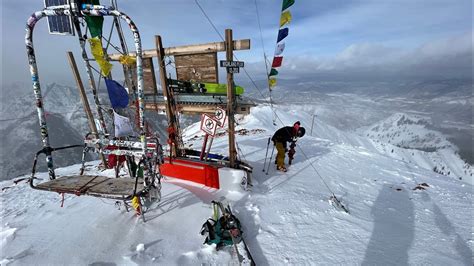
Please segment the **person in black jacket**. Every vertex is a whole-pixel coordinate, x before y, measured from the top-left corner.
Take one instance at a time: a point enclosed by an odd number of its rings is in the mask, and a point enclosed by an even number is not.
[[[292,127],[290,126],[283,127],[277,130],[273,135],[272,140],[277,150],[276,162],[277,166],[277,170],[285,172],[287,171],[287,169],[284,162],[285,158],[285,154],[287,150],[287,142],[291,142],[291,146],[295,147],[295,143],[298,138],[302,137],[305,133],[305,129],[299,125],[301,125],[299,121],[296,121]],[[294,154],[294,149],[292,151],[291,158]]]

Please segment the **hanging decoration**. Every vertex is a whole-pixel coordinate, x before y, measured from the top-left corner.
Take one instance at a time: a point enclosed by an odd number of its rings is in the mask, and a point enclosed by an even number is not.
[[[268,80],[270,91],[277,85],[276,77],[278,74],[277,68],[281,67],[283,60],[282,54],[285,48],[285,44],[284,39],[289,35],[289,29],[287,25],[291,22],[292,18],[291,13],[289,9],[295,2],[295,0],[283,0],[282,5],[282,12],[280,18],[280,28],[278,33],[277,42],[275,50],[271,68],[270,73],[268,73]]]
[[[129,100],[128,92],[126,90],[122,85],[115,81],[114,80],[105,78],[105,82],[107,89],[110,101],[111,104],[113,109],[120,108],[125,108],[128,106]]]
[[[108,76],[109,75],[112,68],[112,64],[106,60],[103,49],[102,44],[100,37],[92,37],[94,38],[89,38],[89,42],[91,47],[91,52],[94,58],[99,66],[101,70],[101,74],[104,76]]]
[[[123,65],[132,66],[136,65],[136,58],[128,55],[121,55],[119,58],[119,62]]]
[[[130,123],[130,119],[128,117],[122,116],[118,114],[114,111],[113,113],[114,115],[115,135],[115,137],[125,137],[134,135],[134,133],[132,127]]]
[[[87,27],[89,30],[91,37],[102,37],[102,31],[104,19],[103,16],[85,16],[85,20],[87,24]],[[83,2],[85,4],[100,5],[100,1],[98,0],[88,0]]]

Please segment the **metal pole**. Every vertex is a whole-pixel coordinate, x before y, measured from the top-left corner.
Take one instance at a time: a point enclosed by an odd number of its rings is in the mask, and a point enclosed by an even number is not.
[[[234,105],[235,89],[234,84],[233,73],[227,72],[227,103],[228,125],[229,147],[229,161],[231,169],[235,166],[236,157],[235,138],[235,128]],[[226,29],[225,32],[226,56],[226,61],[233,61],[233,44],[232,29]]]
[[[265,167],[268,154],[269,145],[270,143],[271,137],[269,137],[268,140],[267,144],[266,151],[265,159],[263,167],[262,172],[265,172]]]
[[[36,24],[42,17],[47,16],[44,11],[37,11],[27,20],[25,40],[30,72],[32,81],[33,90],[35,97],[35,101],[37,109],[37,114],[39,119],[39,123],[43,146],[46,151],[46,160],[48,168],[49,178],[52,180],[56,178],[55,175],[52,156],[47,124],[40,84],[38,70],[36,62],[36,58],[33,43],[33,34],[34,28]]]
[[[269,170],[271,163],[275,148],[275,144],[272,149],[271,155],[269,160],[267,168],[266,175],[268,175]]]
[[[311,127],[310,135],[312,136],[314,121],[314,119],[316,115],[314,113],[313,115]]]

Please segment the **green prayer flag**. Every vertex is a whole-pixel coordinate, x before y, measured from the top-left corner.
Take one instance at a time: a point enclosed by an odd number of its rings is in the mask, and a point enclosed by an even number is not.
[[[276,76],[278,73],[278,71],[274,68],[272,68],[270,72],[269,76]]]
[[[282,7],[282,11],[286,10],[288,8],[294,4],[295,2],[295,0],[283,0]]]
[[[100,16],[86,16],[85,19],[87,23],[87,25],[91,35],[91,37],[101,37],[102,35],[102,29],[104,18]]]
[[[102,35],[102,30],[104,18],[101,16],[85,16],[85,19],[89,30],[91,35],[91,37],[101,37]],[[84,2],[87,4],[97,5],[101,5],[99,0],[89,0]]]

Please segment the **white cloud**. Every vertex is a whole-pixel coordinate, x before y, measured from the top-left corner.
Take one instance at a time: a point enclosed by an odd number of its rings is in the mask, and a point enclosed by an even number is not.
[[[352,44],[332,57],[309,57],[305,56],[291,57],[287,57],[281,72],[286,71],[296,75],[301,74],[307,74],[311,73],[325,75],[338,75],[342,78],[347,77],[353,77],[358,75],[369,78],[384,77],[413,77],[428,78],[433,77],[437,78],[441,77],[452,78],[469,78],[472,73],[472,46],[473,42],[472,35],[472,31],[464,34],[449,38],[445,38],[425,43],[413,49],[403,49],[396,47],[392,47],[377,43],[370,43]]]

